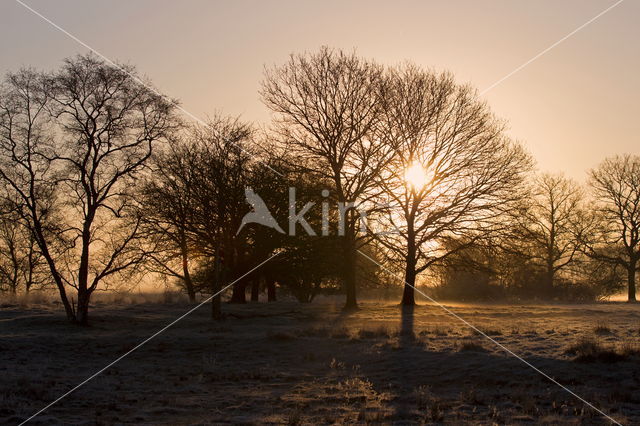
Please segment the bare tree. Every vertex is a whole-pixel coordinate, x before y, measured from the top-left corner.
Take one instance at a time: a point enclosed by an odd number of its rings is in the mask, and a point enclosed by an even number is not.
[[[640,258],[640,156],[624,155],[606,159],[596,168],[590,171],[590,185],[597,203],[595,208],[597,225],[592,232],[593,237],[587,241],[587,253],[591,256],[617,264],[625,268],[627,272],[628,292],[628,302],[636,302],[636,275],[638,270]]]
[[[196,300],[196,290],[192,277],[192,269],[195,263],[202,255],[190,230],[196,208],[193,163],[195,154],[193,146],[181,140],[175,140],[162,152],[155,156],[141,191],[142,200],[141,209],[142,226],[148,246],[148,259],[147,266],[150,271],[175,278],[182,282],[191,302]]]
[[[21,288],[26,294],[34,287],[42,286],[45,282],[43,271],[42,258],[32,234],[17,212],[12,210],[6,203],[0,203],[0,249],[0,291],[8,291],[15,295]]]
[[[156,143],[164,139],[174,126],[173,105],[132,77],[135,71],[129,67],[122,69],[111,66],[90,55],[66,60],[63,68],[51,75],[27,71],[8,76],[0,98],[0,178],[8,185],[19,200],[19,210],[33,233],[39,248],[48,265],[69,319],[82,324],[87,323],[90,297],[100,284],[142,261],[140,251],[135,247],[140,238],[140,222],[133,208],[135,200],[132,193],[136,177],[146,164]],[[67,296],[68,286],[77,290],[77,308],[72,305]]]
[[[512,250],[517,251],[523,256],[541,264],[545,271],[545,286],[543,290],[547,296],[552,296],[555,279],[558,273],[572,264],[575,260],[581,248],[581,242],[587,227],[586,216],[583,203],[584,195],[578,183],[561,175],[542,174],[537,177],[531,190],[531,195],[523,203],[523,208],[516,210],[514,218],[516,237],[512,241]]]
[[[24,277],[23,272],[25,269],[25,262],[24,253],[21,246],[21,239],[20,225],[15,222],[15,217],[11,217],[7,214],[0,215],[0,291],[8,291],[15,295],[19,288]]]
[[[388,93],[384,100],[384,118],[381,136],[384,142],[395,148],[396,154],[377,182],[385,189],[383,202],[389,206],[378,235],[380,241],[388,250],[391,258],[399,259],[405,265],[405,282],[402,304],[411,305],[415,304],[414,290],[416,276],[453,253],[490,235],[500,228],[500,219],[520,196],[518,188],[530,166],[530,160],[519,144],[511,141],[504,133],[502,123],[495,119],[486,104],[478,99],[477,91],[468,86],[456,84],[452,75],[448,73],[437,74],[411,65],[388,71]],[[466,243],[453,245],[446,243],[453,238]]]
[[[374,131],[380,120],[380,94],[382,87],[382,67],[354,55],[324,47],[315,54],[292,55],[286,64],[266,71],[261,91],[263,102],[274,112],[282,138],[290,142],[292,149],[307,160],[308,172],[333,183],[336,200],[347,210],[345,214],[343,246],[345,262],[346,309],[357,309],[356,290],[356,251],[359,245],[357,231],[358,214],[355,210],[369,201],[376,189],[375,180],[390,157],[389,146],[374,141]]]
[[[52,278],[58,289],[68,317],[74,319],[74,312],[67,296],[67,289],[63,278],[54,259],[66,251],[68,245],[60,235],[63,229],[58,225],[60,216],[56,182],[58,171],[54,167],[51,157],[53,146],[50,134],[53,126],[47,109],[52,101],[50,85],[47,76],[26,68],[15,74],[7,75],[0,89],[0,176],[5,186],[6,191],[2,193],[7,208],[18,213],[30,229],[51,271]]]
[[[245,189],[248,184],[252,157],[249,150],[252,133],[251,127],[237,119],[217,116],[211,119],[206,126],[197,126],[192,129],[187,141],[194,146],[194,155],[191,160],[191,171],[195,188],[193,217],[189,224],[189,231],[197,239],[199,248],[213,262],[214,276],[212,290],[216,294],[222,287],[222,282],[228,273],[240,275],[252,268],[255,260],[247,256],[247,239],[245,234],[238,234],[242,218],[249,208],[245,201]],[[245,303],[245,292],[249,277],[245,277],[233,286],[231,302]],[[212,314],[215,319],[221,317],[220,296],[216,296],[212,301]]]

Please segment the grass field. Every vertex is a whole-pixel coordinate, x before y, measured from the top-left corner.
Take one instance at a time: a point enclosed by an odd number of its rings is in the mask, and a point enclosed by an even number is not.
[[[225,306],[226,320],[215,324],[209,318],[209,307],[205,305],[32,420],[33,424],[213,424],[228,423],[259,424],[432,423],[513,424],[609,424],[609,420],[437,306],[422,305],[408,312],[391,303],[363,302],[359,311],[348,315],[340,311],[340,302],[327,299],[308,305],[285,302]],[[640,341],[640,306],[610,303],[587,305],[447,305],[451,310],[624,425],[640,423],[640,362],[636,349]],[[90,328],[68,325],[59,309],[50,304],[2,305],[0,319],[0,424],[18,424],[188,310],[186,303],[99,303],[93,307]]]

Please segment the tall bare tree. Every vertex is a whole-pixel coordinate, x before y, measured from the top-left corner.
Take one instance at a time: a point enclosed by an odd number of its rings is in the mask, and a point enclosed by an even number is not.
[[[178,279],[182,282],[191,302],[196,301],[196,290],[192,277],[194,264],[202,255],[202,251],[198,250],[193,234],[190,230],[196,212],[193,161],[195,155],[194,146],[179,139],[174,141],[164,150],[155,156],[141,191],[142,200],[141,209],[142,226],[147,244],[148,256],[147,266],[150,271]]]
[[[488,236],[499,227],[500,218],[521,195],[517,190],[530,166],[530,159],[520,146],[504,135],[503,124],[494,117],[486,104],[478,99],[477,91],[468,86],[456,84],[450,73],[437,74],[409,64],[388,72],[388,92],[384,99],[384,118],[381,136],[383,142],[395,148],[395,156],[377,182],[384,188],[384,201],[389,207],[380,227],[379,241],[389,250],[391,258],[401,259],[405,267],[405,282],[402,304],[412,306],[415,302],[414,290],[416,276],[453,253]],[[446,243],[453,238],[467,243],[452,245]]]
[[[195,208],[189,230],[197,240],[199,249],[214,262],[214,277],[212,291],[216,294],[222,287],[223,271],[240,275],[252,268],[254,259],[248,258],[246,235],[238,233],[243,216],[250,209],[245,200],[245,189],[249,182],[251,161],[250,144],[253,131],[250,126],[234,118],[216,116],[205,125],[192,128],[187,142],[194,146],[194,155],[191,160],[191,170],[194,186],[197,190],[194,195]],[[245,291],[248,281],[246,277],[233,286],[231,302],[245,303]],[[212,313],[215,319],[220,317],[220,295],[212,300]]]
[[[345,215],[343,245],[345,264],[346,309],[357,309],[356,288],[356,251],[359,245],[357,230],[358,216],[356,210],[366,204],[371,198],[376,189],[376,178],[388,161],[390,152],[389,147],[374,140],[375,129],[379,122],[381,110],[382,68],[378,65],[348,53],[323,47],[317,53],[292,55],[286,64],[266,70],[261,92],[263,102],[274,112],[279,131],[284,140],[290,141],[292,149],[309,161],[304,162],[309,165],[308,172],[333,183],[335,200],[346,208],[351,204]]]
[[[48,108],[52,102],[50,85],[48,76],[30,69],[24,69],[17,73],[7,75],[0,89],[0,175],[6,190],[2,194],[7,209],[18,213],[32,233],[51,271],[52,278],[60,294],[61,300],[70,319],[75,318],[74,310],[67,296],[66,283],[58,269],[56,259],[69,249],[69,243],[60,235],[65,231],[59,225],[61,216],[56,182],[59,171],[53,163],[52,120]]]
[[[627,272],[628,292],[628,302],[636,302],[636,275],[640,265],[640,156],[630,155],[623,155],[606,159],[597,167],[590,172],[590,185],[597,203],[595,208],[598,226],[594,227],[593,234],[594,238],[588,239],[587,254],[617,264],[625,268]]]
[[[87,324],[90,298],[99,284],[139,263],[141,259],[140,251],[135,247],[140,237],[140,222],[133,209],[135,198],[132,193],[136,178],[147,162],[155,144],[164,139],[174,127],[174,105],[140,83],[131,67],[117,68],[89,55],[66,60],[63,67],[51,75],[26,70],[8,76],[0,96],[0,178],[8,185],[19,200],[19,210],[31,229],[58,289],[69,320]],[[77,304],[75,308],[67,295],[67,287],[76,288]]]
[[[530,195],[523,203],[523,208],[516,210],[514,218],[517,225],[514,230],[518,234],[513,241],[513,250],[520,252],[523,256],[542,265],[545,272],[544,293],[548,296],[552,296],[555,279],[558,273],[572,264],[575,260],[581,249],[584,234],[588,227],[584,205],[584,194],[578,183],[561,175],[554,175],[545,173],[536,177]]]

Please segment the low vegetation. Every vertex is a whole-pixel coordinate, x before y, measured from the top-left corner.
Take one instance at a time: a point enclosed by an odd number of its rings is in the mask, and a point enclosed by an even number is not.
[[[565,350],[565,354],[573,356],[574,361],[581,362],[590,362],[613,363],[630,360],[632,358],[636,358],[640,355],[640,351],[637,346],[626,342],[620,345],[606,344],[598,340],[591,337],[582,337],[577,341]]]

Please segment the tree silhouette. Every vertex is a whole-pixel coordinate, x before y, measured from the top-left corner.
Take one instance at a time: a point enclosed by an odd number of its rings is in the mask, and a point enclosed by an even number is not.
[[[222,269],[236,275],[241,275],[253,267],[255,259],[247,257],[247,239],[237,232],[240,227],[242,218],[249,208],[245,201],[245,189],[248,185],[252,160],[250,144],[253,131],[250,126],[234,118],[215,116],[205,125],[194,126],[186,141],[194,147],[194,154],[190,166],[195,190],[193,220],[189,223],[191,232],[197,240],[200,249],[213,261],[214,277],[212,291],[216,294],[222,287]],[[245,292],[249,277],[244,278],[233,286],[231,301],[237,303],[245,303]],[[213,316],[219,318],[221,314],[220,307],[220,295],[213,299]]]
[[[16,207],[29,227],[48,266],[69,319],[82,324],[87,324],[91,294],[108,279],[140,263],[143,257],[136,247],[140,237],[139,219],[134,213],[133,182],[147,162],[155,144],[164,139],[174,128],[173,103],[164,99],[132,77],[136,73],[132,67],[117,68],[89,55],[66,60],[63,67],[52,75],[26,70],[8,76],[0,96],[0,177],[10,189],[13,197],[18,200]],[[66,286],[75,288],[77,293],[76,308],[68,299]]]
[[[557,274],[572,264],[581,250],[583,235],[587,230],[586,214],[584,206],[584,195],[578,183],[561,175],[541,174],[536,177],[529,197],[524,200],[522,208],[515,211],[514,220],[515,225],[514,230],[518,235],[512,241],[511,250],[518,251],[520,255],[540,264],[544,270],[544,288],[542,292],[547,296],[553,296],[554,284]]]
[[[178,279],[183,285],[191,302],[196,300],[196,289],[191,276],[195,262],[203,256],[202,251],[198,250],[194,236],[190,229],[196,207],[195,202],[197,189],[194,184],[194,173],[191,162],[194,156],[193,147],[177,137],[167,148],[155,155],[141,190],[142,199],[140,216],[142,220],[142,227],[147,245],[147,269],[153,273],[158,273]]]
[[[346,208],[344,225],[343,248],[345,269],[346,309],[357,309],[356,290],[356,250],[362,242],[358,240],[357,227],[359,216],[356,209],[363,206],[378,189],[375,184],[376,178],[389,160],[391,151],[387,145],[378,143],[374,139],[381,112],[382,68],[376,64],[344,52],[323,47],[316,53],[291,56],[286,64],[266,71],[261,90],[262,100],[275,114],[276,127],[282,139],[288,141],[296,154],[306,159],[307,172],[333,183],[333,198]]]
[[[625,268],[627,272],[628,294],[628,302],[636,302],[636,279],[640,258],[640,156],[624,155],[605,159],[599,166],[590,172],[590,185],[597,203],[595,207],[596,224],[590,236],[585,236],[587,245],[587,253],[591,256],[617,264]]]
[[[478,99],[476,91],[468,86],[456,84],[450,73],[437,74],[409,64],[388,72],[388,91],[383,99],[384,117],[379,134],[384,144],[394,147],[395,155],[376,182],[384,189],[384,197],[381,202],[388,206],[387,214],[382,217],[380,229],[388,231],[379,234],[379,240],[389,251],[390,257],[403,262],[405,267],[405,282],[402,305],[415,305],[414,288],[417,276],[435,263],[481,238],[487,238],[501,226],[501,217],[512,208],[521,195],[518,189],[530,167],[530,160],[519,145],[513,142],[504,134],[503,124],[494,118],[486,104]],[[406,175],[411,169],[419,171],[419,182],[408,180]],[[445,243],[453,237],[466,243],[453,246]]]
[[[42,286],[46,281],[46,271],[43,267],[43,260],[32,234],[20,215],[7,203],[0,202],[0,291],[8,291],[14,295],[20,290],[24,290],[27,294],[32,288]]]

